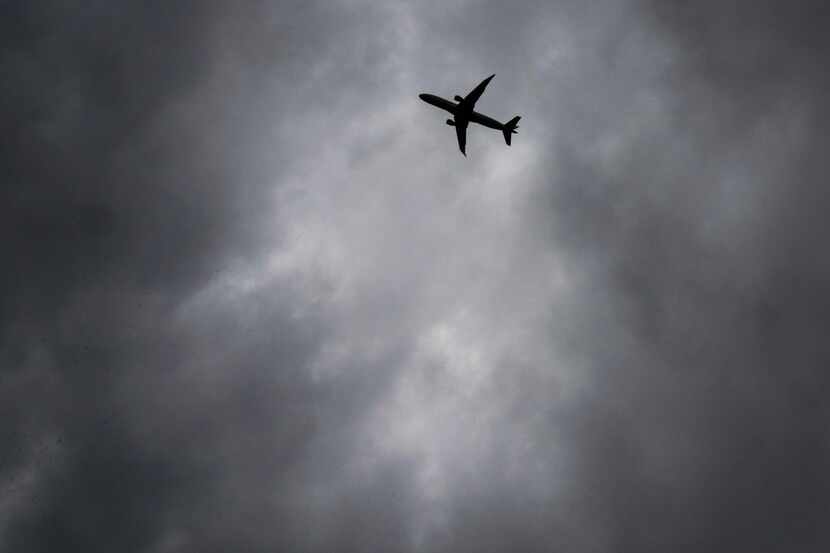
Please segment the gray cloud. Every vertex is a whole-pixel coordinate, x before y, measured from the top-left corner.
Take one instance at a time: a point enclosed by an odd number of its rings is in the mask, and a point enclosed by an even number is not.
[[[0,276],[0,549],[12,551],[365,551],[744,551],[824,551],[830,539],[821,523],[827,508],[824,342],[827,261],[823,251],[827,79],[820,64],[827,46],[821,6],[655,2],[432,2],[422,3],[314,2],[87,4],[80,8],[45,1],[3,4],[0,105],[5,125],[0,247],[15,269]],[[451,132],[416,93],[461,94],[491,72],[497,73],[479,107],[500,120],[521,113],[523,128],[509,150],[482,128],[470,131],[467,160],[458,155]]]

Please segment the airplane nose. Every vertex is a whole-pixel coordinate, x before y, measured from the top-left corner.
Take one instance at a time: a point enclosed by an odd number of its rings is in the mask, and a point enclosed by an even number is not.
[[[420,94],[419,93],[418,97],[423,100],[426,100],[426,94],[424,93]]]

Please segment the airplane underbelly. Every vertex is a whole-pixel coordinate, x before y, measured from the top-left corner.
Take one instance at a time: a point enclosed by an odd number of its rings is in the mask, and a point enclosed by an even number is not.
[[[503,128],[503,125],[499,122],[485,115],[481,114],[477,112],[474,112],[470,115],[469,120],[487,127],[499,130]]]
[[[422,94],[418,96],[426,102],[434,106],[447,111],[451,113],[455,113],[456,104],[453,103],[443,98],[430,94]]]

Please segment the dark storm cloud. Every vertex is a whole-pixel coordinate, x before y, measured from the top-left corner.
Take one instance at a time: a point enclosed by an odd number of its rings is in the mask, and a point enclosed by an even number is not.
[[[226,3],[4,3],[0,108],[5,125],[0,214],[2,252],[14,267],[0,275],[0,548],[12,551],[237,551],[489,551],[826,550],[830,538],[820,522],[828,507],[826,408],[827,259],[823,251],[827,76],[820,70],[827,48],[821,6],[782,7],[772,3],[681,3],[473,2],[375,5],[353,1]],[[470,160],[462,159],[438,117],[417,105],[417,92],[462,93],[490,71],[498,73],[481,105],[500,120],[519,112],[527,122],[509,151],[484,132],[470,135]]]
[[[580,443],[582,526],[608,535],[607,551],[750,551],[825,550],[830,539],[821,520],[828,507],[826,408],[820,398],[827,386],[827,348],[822,337],[827,327],[826,182],[826,74],[819,66],[827,54],[825,10],[817,4],[743,3],[652,3],[642,6],[643,14],[669,46],[672,60],[658,79],[641,85],[652,88],[664,106],[664,122],[648,128],[626,146],[609,172],[570,153],[558,186],[552,186],[553,233],[584,271],[583,299],[573,302],[571,344],[594,370],[597,383],[579,418],[586,420],[574,443]],[[609,61],[612,75],[626,55],[619,50]],[[618,91],[618,108],[627,108],[626,90]]]
[[[310,531],[301,524],[274,533],[272,518],[293,521],[304,508],[291,508],[291,488],[308,478],[324,479],[338,452],[321,451],[324,460],[297,468],[320,424],[348,427],[350,403],[374,392],[368,385],[342,401],[334,396],[315,411],[316,394],[332,394],[323,387],[312,388],[305,367],[327,326],[308,309],[296,316],[299,291],[291,282],[276,282],[254,301],[227,307],[204,291],[215,278],[259,255],[272,219],[270,188],[291,155],[274,122],[299,103],[316,58],[329,52],[351,14],[322,4],[250,5],[241,11],[222,3],[100,3],[71,7],[57,1],[3,4],[2,109],[5,137],[2,159],[2,252],[10,268],[0,278],[2,386],[2,550],[135,551],[262,549],[284,546],[295,533],[304,539]]]

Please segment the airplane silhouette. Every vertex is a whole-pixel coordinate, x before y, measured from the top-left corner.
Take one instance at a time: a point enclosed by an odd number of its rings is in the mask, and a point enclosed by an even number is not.
[[[435,95],[423,93],[418,97],[428,103],[451,113],[455,119],[446,119],[447,124],[455,127],[459,146],[462,154],[466,156],[465,148],[466,140],[466,130],[469,122],[477,123],[487,127],[502,131],[507,145],[511,145],[511,134],[515,133],[520,116],[516,116],[509,121],[503,124],[487,116],[473,110],[475,104],[482,94],[487,85],[495,75],[494,74],[484,80],[463,98],[457,94],[454,98],[457,104]]]

